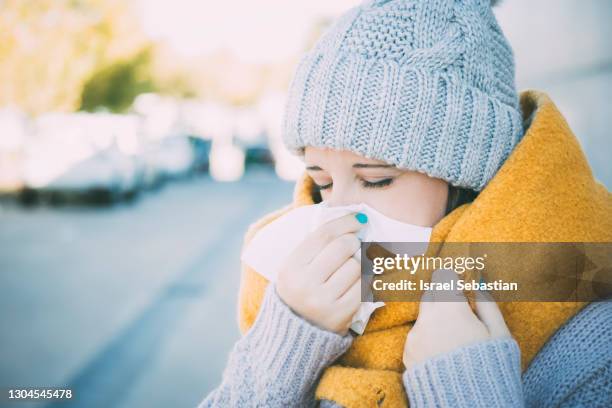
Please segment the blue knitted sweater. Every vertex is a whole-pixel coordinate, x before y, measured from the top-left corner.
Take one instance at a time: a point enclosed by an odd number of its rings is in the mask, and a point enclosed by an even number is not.
[[[559,329],[540,351],[522,376],[520,370],[520,351],[515,340],[508,338],[483,341],[435,357],[419,364],[404,372],[403,379],[410,407],[612,407],[612,301],[592,303]],[[351,335],[341,336],[314,326],[292,312],[277,295],[273,285],[268,285],[258,317],[250,330],[234,345],[220,385],[203,400],[198,407],[304,407],[315,406],[314,389],[322,371],[348,349],[352,341]],[[339,407],[331,401],[320,401],[320,407]]]

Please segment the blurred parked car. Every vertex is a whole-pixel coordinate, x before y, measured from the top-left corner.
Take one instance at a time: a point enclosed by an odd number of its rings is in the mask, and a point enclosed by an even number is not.
[[[274,165],[274,158],[266,140],[262,139],[260,141],[243,146],[245,153],[245,167],[248,168],[254,165]]]
[[[263,118],[255,107],[248,107],[242,107],[234,109],[234,129],[233,136],[236,145],[244,151],[246,169],[254,165],[272,165],[275,161],[268,145],[268,140],[265,131]]]
[[[145,156],[147,156],[146,160],[154,167],[158,177],[163,181],[175,179],[189,174],[192,170],[195,159],[194,151],[188,136],[169,136],[155,142],[149,142],[146,148]]]
[[[136,193],[137,179],[134,162],[123,157],[115,151],[110,150],[97,153],[90,157],[75,164],[43,186],[35,188],[29,187],[24,190],[24,200],[31,202],[43,201],[52,204],[77,203],[100,204],[110,204],[122,199],[132,199]]]
[[[212,141],[209,139],[205,139],[201,137],[193,136],[189,136],[189,138],[194,154],[193,170],[196,172],[208,172],[210,167],[210,154],[212,146]]]
[[[0,110],[0,194],[12,194],[23,186],[23,175],[22,173],[23,151],[28,129],[29,121],[27,117],[23,112],[16,108],[5,108]]]
[[[46,202],[51,204],[74,203],[86,203],[107,204],[123,199],[133,199],[137,194],[141,177],[141,164],[138,158],[139,149],[138,120],[134,117],[123,115],[78,113],[74,114],[58,114],[52,113],[37,118],[35,134],[27,140],[24,164],[24,186],[21,196],[22,201],[27,204]]]
[[[245,168],[245,156],[243,151],[228,140],[215,139],[212,144],[210,156],[210,173],[213,178],[218,181],[237,181],[243,176]]]
[[[263,95],[258,103],[257,108],[264,123],[265,132],[267,135],[268,143],[274,159],[274,166],[277,176],[282,179],[290,181],[295,180],[304,172],[304,164],[301,159],[289,152],[285,147],[282,140],[282,131],[281,126],[283,113],[285,104],[286,94],[280,92],[270,91]]]

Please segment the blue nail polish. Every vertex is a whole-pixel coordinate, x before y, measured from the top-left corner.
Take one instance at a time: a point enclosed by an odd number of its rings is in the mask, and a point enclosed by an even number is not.
[[[357,213],[355,216],[359,223],[363,224],[367,223],[368,219],[367,215],[363,213]]]

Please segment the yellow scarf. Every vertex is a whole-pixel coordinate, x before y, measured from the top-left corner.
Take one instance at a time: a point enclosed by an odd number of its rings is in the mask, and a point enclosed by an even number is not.
[[[532,117],[531,123],[524,137],[495,176],[473,202],[455,209],[434,226],[431,241],[448,242],[612,242],[612,194],[594,178],[581,147],[561,114],[546,94],[535,91],[526,91],[521,94],[521,106],[525,118]],[[316,398],[331,400],[345,407],[408,407],[401,377],[403,370],[402,356],[406,336],[418,314],[418,302],[392,302],[374,312],[364,334],[356,338],[349,350],[333,365],[326,369],[316,389]],[[583,307],[586,303],[560,302],[509,302],[499,304],[509,328],[521,348],[523,370],[554,332]],[[258,312],[267,280],[250,268],[243,265],[239,298],[239,322],[244,333],[252,324]],[[263,218],[251,226],[245,237],[245,244],[262,227],[292,208],[314,203],[312,193],[313,181],[305,173],[295,186],[293,203]]]

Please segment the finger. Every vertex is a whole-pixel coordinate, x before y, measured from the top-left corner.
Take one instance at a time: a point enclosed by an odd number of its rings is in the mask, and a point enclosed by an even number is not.
[[[476,313],[479,318],[487,328],[492,338],[510,336],[510,332],[506,324],[502,314],[497,304],[489,294],[485,291],[475,291],[476,293],[475,297]]]
[[[348,314],[353,315],[357,310],[361,302],[361,280],[359,279],[354,282],[346,292],[337,299],[337,305]]]
[[[304,264],[308,263],[332,241],[336,238],[344,234],[357,232],[363,225],[357,219],[354,212],[343,216],[330,221],[320,226],[310,233],[302,243],[293,252],[299,254],[301,260]]]
[[[454,271],[446,269],[439,269],[432,272],[429,284],[422,296],[419,311],[419,316],[423,316],[429,313],[435,313],[436,310],[440,312],[440,306],[444,307],[450,301],[455,299],[456,290],[451,288],[456,288],[456,283],[457,275]],[[461,297],[456,298],[461,302]]]
[[[434,301],[437,302],[465,303],[467,307],[467,300],[462,290],[458,290],[458,284],[459,278],[457,273],[450,269],[438,269],[433,272],[431,281],[434,285],[433,287]]]
[[[430,302],[432,313],[454,318],[458,318],[461,316],[472,316],[475,320],[476,318],[462,290],[458,289],[458,285],[459,277],[457,273],[450,269],[435,270],[432,276],[432,282],[436,285],[433,290],[434,301]]]
[[[428,288],[423,291],[420,301],[419,306],[419,316],[425,315],[425,314],[430,312],[434,301],[435,301],[434,295],[434,291],[430,288]]]
[[[315,257],[310,264],[310,268],[317,273],[316,279],[320,282],[324,282],[348,260],[360,248],[361,242],[354,233],[348,233],[338,237],[331,242],[318,254]]]
[[[333,273],[325,283],[324,287],[328,290],[337,295],[336,299],[340,298],[355,282],[359,280],[361,271],[360,264],[354,258],[350,258]]]

